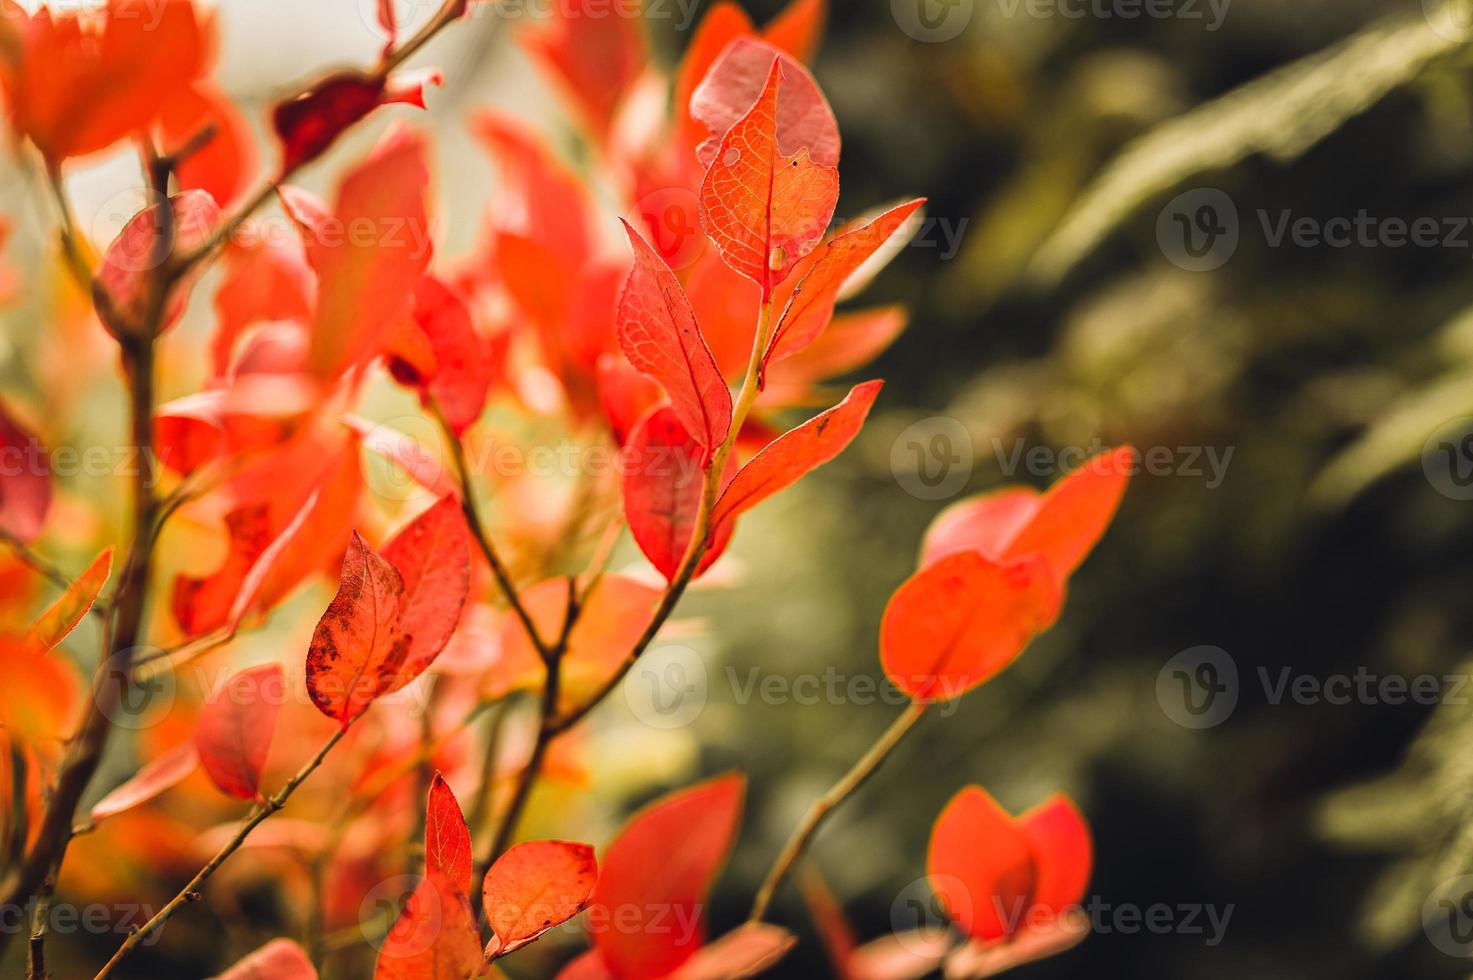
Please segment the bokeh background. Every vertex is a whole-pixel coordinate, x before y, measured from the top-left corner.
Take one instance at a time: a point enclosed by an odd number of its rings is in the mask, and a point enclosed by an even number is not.
[[[640,800],[699,775],[739,767],[752,777],[746,827],[711,908],[717,929],[738,923],[773,855],[806,806],[863,751],[899,709],[844,696],[807,703],[743,694],[752,677],[879,677],[874,640],[885,598],[912,571],[922,531],[948,501],[1011,482],[1048,485],[1069,453],[1128,441],[1164,462],[1134,480],[1117,524],[1074,580],[1063,620],[1003,677],[927,722],[819,837],[810,856],[864,939],[926,923],[916,904],[930,822],[959,786],[978,781],[1014,811],[1067,789],[1092,821],[1098,858],[1090,894],[1112,907],[1173,909],[1166,929],[1106,932],[1019,977],[1466,977],[1472,948],[1436,928],[1437,913],[1471,863],[1473,685],[1465,686],[1473,577],[1473,503],[1456,477],[1473,402],[1473,88],[1467,36],[1449,30],[1431,0],[1174,0],[1164,16],[1125,17],[1130,1],[920,0],[943,26],[918,31],[915,0],[838,0],[816,70],[845,133],[843,214],[916,193],[930,197],[928,228],[879,279],[867,299],[908,303],[912,327],[866,375],[889,379],[877,416],[847,456],[743,522],[724,587],[700,590],[684,607],[708,692],[686,726],[653,728],[617,700],[594,721],[605,826]],[[491,174],[463,125],[472,108],[493,104],[535,121],[577,160],[556,99],[513,42],[519,19],[486,13],[438,41],[421,60],[443,66],[448,81],[420,122],[436,131],[438,196],[447,254],[470,250]],[[258,123],[273,100],[327,65],[368,61],[377,48],[370,1],[222,0],[221,82]],[[6,383],[36,393],[68,388],[67,413],[114,426],[119,391],[76,363],[106,364],[105,338],[77,339],[73,364],[34,359],[44,325],[26,302],[6,312],[0,354]],[[1436,219],[1437,242],[1276,243],[1270,231],[1287,211],[1296,219]],[[49,217],[33,174],[7,168],[0,206],[18,225],[7,255],[33,282],[47,256]],[[1291,677],[1436,677],[1435,693],[1415,704],[1373,694],[1343,704],[1273,693],[1286,668]],[[1236,670],[1235,706],[1192,728],[1170,670],[1202,661]],[[130,164],[119,159],[76,174],[71,186],[102,241]],[[1193,226],[1205,201],[1236,231],[1236,246],[1198,261],[1185,249],[1176,213]],[[787,890],[774,913],[806,938],[774,976],[824,975],[797,890]],[[206,941],[138,962],[141,975],[196,975],[214,963]],[[319,191],[374,138],[371,124],[302,180]],[[650,22],[660,57],[677,58],[690,25],[673,16]],[[777,12],[776,0],[747,0],[756,20]],[[1039,446],[1049,453],[1028,467],[1015,454]],[[1217,938],[1204,907],[1231,918]],[[325,592],[300,601],[306,622]]]

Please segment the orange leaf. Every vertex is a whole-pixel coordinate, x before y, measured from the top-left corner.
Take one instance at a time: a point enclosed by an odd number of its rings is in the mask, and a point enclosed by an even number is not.
[[[333,381],[348,370],[366,363],[378,354],[392,327],[410,312],[415,290],[427,267],[433,250],[425,201],[429,183],[425,140],[403,128],[395,128],[378,144],[365,161],[352,169],[341,183],[334,203],[330,237],[325,233],[307,243],[307,256],[319,276],[318,303],[312,327],[311,370],[320,380]]]
[[[805,474],[837,457],[858,435],[883,385],[883,381],[870,381],[854,387],[842,402],[776,439],[744,466],[723,492],[712,513],[711,526],[717,530],[757,504],[799,481]]]
[[[746,783],[740,774],[730,773],[667,796],[636,813],[604,854],[601,871],[590,905],[589,926],[597,952],[613,975],[630,980],[665,977],[691,958],[704,941],[703,911],[711,886],[724,863],[738,828]]]
[[[908,324],[908,315],[904,307],[894,306],[837,316],[812,344],[794,356],[768,368],[761,404],[794,404],[810,398],[813,385],[829,378],[850,373],[870,363],[899,337]]]
[[[45,448],[34,436],[12,419],[0,402],[0,452],[8,459],[22,460],[21,466],[8,466],[0,477],[0,530],[27,545],[39,536],[51,503],[52,491],[48,458]]]
[[[340,418],[344,425],[359,435],[363,449],[375,453],[392,462],[416,483],[440,497],[459,497],[459,487],[444,467],[442,459],[434,452],[426,448],[408,434],[354,415],[345,415]]]
[[[808,62],[812,60],[822,39],[827,19],[827,0],[793,0],[786,9],[766,25],[763,31],[763,38],[774,46],[788,52],[801,61]]]
[[[1043,803],[1019,816],[1017,823],[1028,842],[1034,861],[1035,879],[1032,897],[1033,905],[1058,915],[1082,900],[1088,887],[1093,863],[1093,846],[1088,826],[1072,800],[1062,794],[1055,794]]]
[[[94,824],[145,803],[180,782],[194,771],[200,761],[193,741],[187,741],[149,761],[132,778],[115,788],[95,804],[90,813],[90,821]]]
[[[267,235],[245,237],[237,233],[225,246],[222,257],[224,276],[213,301],[218,322],[211,350],[213,375],[223,378],[228,372],[237,343],[249,327],[261,322],[283,320],[310,321],[316,285],[298,247]]]
[[[74,669],[67,658],[42,655],[19,637],[0,635],[0,676],[5,680],[0,686],[0,731],[23,743],[50,749],[49,742],[71,738],[71,729],[76,723],[82,689]]]
[[[223,206],[230,204],[242,191],[257,169],[258,161],[250,127],[241,114],[223,94],[207,83],[199,82],[173,91],[162,107],[157,120],[160,153],[173,154],[209,127],[213,127],[213,134],[208,141],[190,153],[178,166],[176,173],[180,188],[204,190]]]
[[[460,894],[469,896],[472,874],[472,845],[470,833],[456,798],[441,774],[437,770],[430,790],[427,804],[425,830],[425,855],[427,872],[440,872],[453,883]]]
[[[317,980],[318,975],[309,958],[299,945],[290,940],[279,938],[270,941],[232,966],[215,980]]]
[[[134,336],[140,331],[154,301],[155,271],[159,262],[168,258],[160,255],[162,204],[152,204],[133,216],[106,250],[97,274],[96,286],[108,297],[99,312],[104,316],[107,329],[117,337]],[[188,253],[203,244],[213,231],[220,215],[218,203],[203,190],[187,190],[169,199],[171,214],[169,233],[172,240],[172,254]],[[175,286],[164,311],[163,328],[173,325],[184,314],[190,283],[184,282]]]
[[[646,413],[663,400],[663,394],[659,386],[631,367],[625,359],[615,354],[606,354],[598,361],[596,375],[599,399],[615,440],[621,446],[625,444],[635,426]]]
[[[239,672],[210,694],[201,708],[194,739],[201,764],[213,783],[227,795],[247,800],[259,797],[260,779],[275,729],[278,714],[285,698],[285,680],[280,664],[269,663]]]
[[[819,242],[834,213],[839,191],[838,171],[832,166],[816,162],[807,144],[792,153],[782,151],[778,98],[784,82],[784,68],[780,59],[773,61],[765,88],[749,112],[724,136],[700,190],[702,224],[730,267],[762,287],[764,301],[770,299],[772,291]]]
[[[398,606],[397,628],[403,639],[405,648],[394,678],[382,693],[391,693],[407,685],[425,670],[445,646],[458,623],[470,586],[470,538],[458,501],[445,496],[400,531],[383,549],[383,558],[398,572],[404,588]]]
[[[652,410],[636,427],[625,448],[625,468],[622,484],[625,513],[632,535],[646,557],[668,579],[673,580],[693,534],[703,496],[705,449],[691,437],[670,406],[663,406]],[[698,575],[719,557],[730,537],[731,525],[714,528],[709,548],[696,569]],[[735,470],[735,459],[728,459],[726,478]]]
[[[776,104],[773,123],[778,153],[788,158],[807,148],[813,161],[822,166],[838,167],[841,146],[840,135],[833,111],[816,82],[800,62],[771,44],[749,37],[737,37],[729,43],[691,96],[690,114],[706,126],[710,136],[697,150],[700,163],[707,168],[718,160],[723,140],[755,106],[775,69],[781,68],[784,86]]]
[[[56,601],[45,610],[32,626],[27,637],[27,642],[36,653],[45,653],[61,643],[77,626],[92,607],[111,573],[113,548],[105,549]]]
[[[585,844],[559,841],[531,841],[512,847],[492,865],[483,882],[483,905],[489,925],[499,946],[497,955],[505,955],[533,941],[547,931],[578,914],[587,904],[599,875],[593,848]]]
[[[375,980],[467,980],[480,974],[482,965],[482,950],[474,916],[466,898],[449,878],[432,869],[410,896],[399,918],[388,934],[380,951],[374,974]]]
[[[398,623],[404,584],[399,572],[354,532],[344,558],[338,591],[316,627],[306,659],[307,691],[320,711],[346,725],[393,685],[407,654],[410,640],[400,631]]]
[[[1012,663],[1036,633],[1054,620],[1060,599],[1057,584],[1047,564],[1035,556],[999,566],[976,552],[963,552],[946,557],[920,571],[897,589],[884,612],[880,635],[880,658],[889,679],[913,698],[951,700],[987,681]]]
[[[733,980],[762,975],[783,958],[797,943],[797,938],[785,929],[771,924],[749,922],[702,947],[670,976],[671,980]]]
[[[1028,488],[1009,488],[965,500],[948,508],[934,521],[923,542],[923,565],[960,551],[975,550],[998,562],[1035,554],[1047,560],[1062,584],[1100,540],[1117,510],[1135,465],[1135,451],[1128,446],[1096,456],[1041,495]]]
[[[932,829],[927,858],[927,871],[932,889],[951,918],[968,934],[988,942],[1012,935],[1028,909],[1035,880],[1032,858],[1027,839],[1009,814],[981,787],[973,786],[961,790],[943,809]]]
[[[823,247],[810,271],[802,278],[783,312],[764,355],[764,367],[800,352],[815,340],[829,324],[840,292],[847,280],[865,264],[925,203],[925,199],[919,199],[893,209],[862,227],[836,238]]]
[[[701,333],[690,304],[678,279],[656,252],[627,222],[623,223],[636,257],[619,301],[619,344],[634,367],[661,384],[670,398],[674,412],[692,438],[706,448],[706,460],[727,437],[732,417],[731,394]]]
[[[469,310],[460,295],[440,279],[426,274],[415,289],[412,325],[424,339],[434,359],[433,373],[427,376],[409,363],[396,357],[390,357],[389,367],[397,381],[418,390],[422,403],[437,405],[454,431],[460,435],[478,419],[485,404],[490,380],[490,370],[483,342],[474,329]]]
[[[644,70],[648,57],[644,26],[638,18],[577,4],[558,4],[547,7],[548,14],[538,28],[521,34],[522,45],[563,87],[595,136],[602,136],[610,127],[623,94]]]
[[[690,43],[686,49],[676,76],[675,89],[675,108],[681,132],[685,134],[684,144],[693,148],[710,134],[697,132],[697,120],[691,115],[693,95],[727,47],[738,37],[753,34],[754,25],[741,6],[730,0],[719,0],[703,17]],[[739,118],[742,110],[738,110],[722,130],[723,134]],[[752,104],[750,98],[743,110]]]

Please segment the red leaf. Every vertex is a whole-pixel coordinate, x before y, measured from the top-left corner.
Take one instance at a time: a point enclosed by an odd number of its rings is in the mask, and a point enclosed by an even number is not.
[[[719,498],[712,515],[712,527],[719,533],[723,525],[729,525],[737,516],[797,482],[808,473],[838,456],[858,435],[883,385],[883,381],[870,381],[854,387],[841,403],[783,435],[766,447],[741,469]]]
[[[837,316],[815,342],[796,355],[769,367],[766,373],[762,404],[782,405],[800,403],[811,398],[813,385],[829,378],[850,373],[867,365],[887,349],[904,331],[908,323],[908,315],[904,308],[895,306]]]
[[[704,946],[670,975],[672,980],[733,980],[761,975],[775,965],[797,944],[797,938],[785,929],[771,924],[749,922]]]
[[[702,224],[730,267],[762,286],[764,299],[820,241],[834,213],[839,189],[838,171],[832,166],[816,162],[807,144],[790,153],[783,150],[779,113],[779,97],[785,73],[780,60],[773,60],[765,88],[749,112],[725,134],[700,191]]]
[[[625,444],[635,426],[646,413],[663,400],[663,394],[659,386],[631,367],[625,359],[615,354],[607,354],[599,360],[596,374],[599,399],[615,440],[621,446]]]
[[[746,780],[740,775],[731,773],[672,794],[636,813],[606,851],[590,906],[589,923],[595,947],[613,975],[631,980],[664,977],[691,958],[704,941],[703,910],[711,887],[725,861],[739,825]],[[683,929],[668,928],[671,922],[682,923]]]
[[[499,946],[497,955],[505,955],[533,941],[544,933],[581,912],[588,902],[599,875],[593,848],[585,844],[556,841],[532,841],[515,846],[501,856],[489,870],[483,882],[483,905],[489,925]]]
[[[472,845],[470,833],[456,798],[441,774],[436,772],[428,797],[425,828],[425,849],[427,874],[437,872],[444,875],[462,895],[469,896],[472,876]]]
[[[198,78],[206,69],[210,39],[190,0],[168,0],[144,10],[133,0],[109,0],[101,14],[91,9],[54,12],[44,7],[24,22],[17,64],[8,57],[0,73],[15,130],[29,137],[51,162],[95,153],[147,127],[169,96]],[[15,16],[7,9],[6,20]]]
[[[282,560],[284,554],[294,545],[318,506],[319,492],[314,491],[291,521],[254,560],[241,582],[240,589],[227,614],[224,625],[227,632],[234,633],[247,616],[257,611],[264,603],[263,593],[269,578]]]
[[[792,0],[788,7],[768,24],[763,31],[764,40],[789,53],[804,63],[812,60],[822,39],[828,15],[827,0]]]
[[[1027,840],[1034,861],[1035,879],[1032,897],[1033,905],[1058,915],[1082,901],[1087,890],[1093,866],[1093,844],[1087,823],[1071,799],[1063,794],[1055,794],[1038,806],[1022,814],[1016,822]]]
[[[619,301],[619,342],[633,367],[660,383],[671,399],[673,410],[691,437],[707,449],[703,464],[728,435],[732,416],[731,394],[701,333],[693,311],[678,280],[655,251],[627,222],[623,223],[635,255],[635,262]]]
[[[1059,602],[1058,584],[1046,563],[1035,556],[999,566],[976,552],[962,552],[943,559],[917,573],[897,590],[886,608],[881,624],[880,655],[886,674],[895,685],[918,700],[952,700],[990,679],[1013,662],[1034,635],[1054,620]]]
[[[71,738],[78,720],[77,708],[83,692],[70,658],[41,655],[20,638],[0,634],[0,676],[5,680],[0,686],[0,728],[11,741],[34,747],[49,754],[60,744]]]
[[[100,311],[110,332],[119,337],[135,336],[142,328],[152,303],[161,234],[160,219],[164,212],[162,204],[153,204],[133,216],[105,251],[97,276],[96,285],[108,298]],[[169,199],[172,215],[170,231],[174,254],[188,253],[203,244],[211,234],[219,219],[219,206],[209,194],[200,190],[187,190]],[[190,283],[184,282],[175,286],[166,307],[161,328],[173,325],[184,314]]]
[[[459,488],[444,466],[441,458],[423,446],[408,434],[354,415],[345,415],[340,418],[344,425],[359,435],[364,449],[390,460],[416,483],[440,497],[459,497]]]
[[[305,323],[311,318],[316,286],[311,273],[297,247],[263,234],[246,238],[237,234],[226,244],[223,255],[224,278],[216,293],[214,303],[217,319],[216,333],[212,345],[213,374],[223,378],[228,372],[237,342],[249,327],[262,321],[293,320]]]
[[[668,580],[673,580],[692,536],[702,502],[706,450],[689,435],[671,407],[665,406],[653,410],[637,425],[625,448],[625,465],[622,483],[625,513],[632,534],[644,555]],[[713,529],[709,548],[696,569],[697,576],[719,557],[730,538],[731,526],[727,524]],[[735,459],[728,459],[726,480],[735,469]]]
[[[288,173],[319,156],[329,148],[344,131],[381,104],[385,80],[377,76],[354,70],[344,70],[322,79],[305,92],[275,106],[272,113],[273,126],[283,145],[281,173]]]
[[[393,685],[408,653],[409,639],[397,626],[405,586],[398,571],[354,531],[343,562],[339,588],[315,630],[306,659],[306,680],[309,694],[320,711],[346,725]]]
[[[644,26],[639,19],[617,12],[575,4],[560,4],[547,7],[550,16],[546,25],[520,35],[523,45],[529,54],[538,61],[560,82],[595,136],[601,137],[610,127],[621,98],[644,70],[648,57]]]
[[[280,664],[269,663],[242,671],[212,692],[202,706],[195,733],[195,742],[202,766],[216,787],[228,795],[247,800],[259,797],[260,779],[275,729],[278,714],[285,698],[285,680]]]
[[[445,496],[400,531],[383,549],[383,558],[398,572],[403,586],[398,608],[397,629],[403,640],[402,659],[383,694],[399,690],[419,676],[441,652],[455,629],[468,594],[470,577],[470,538],[458,500]]]
[[[52,492],[48,455],[43,445],[30,433],[13,420],[0,402],[0,452],[8,459],[20,459],[23,465],[6,467],[0,479],[0,530],[26,544],[35,540],[40,534],[50,507]]]
[[[389,367],[397,381],[418,390],[422,403],[438,405],[454,432],[462,435],[479,417],[485,404],[490,381],[490,370],[484,345],[473,326],[469,310],[461,296],[440,279],[426,274],[415,289],[412,323],[427,345],[434,361],[433,370],[429,375],[400,358],[391,357]]]
[[[279,938],[271,941],[239,961],[215,980],[317,980],[318,975],[310,960],[301,947],[291,940]]]
[[[845,282],[897,233],[906,222],[925,203],[925,199],[919,199],[893,209],[862,227],[834,239],[823,248],[809,272],[802,278],[784,310],[764,355],[764,367],[802,351],[820,335],[833,317],[834,308]]]
[[[90,813],[90,821],[96,823],[145,803],[180,782],[194,771],[199,761],[194,743],[189,740],[169,751],[157,756],[141,768],[133,778],[115,788],[95,804]]]
[[[690,110],[693,117],[706,125],[710,137],[697,149],[701,164],[709,167],[718,160],[722,142],[741,119],[752,111],[777,67],[782,71],[783,87],[777,99],[773,123],[778,154],[790,158],[806,148],[813,162],[826,167],[838,167],[841,143],[838,127],[832,110],[813,77],[797,60],[767,43],[748,37],[738,37],[727,46],[691,97]]]
[[[1126,446],[1095,457],[1041,495],[1028,488],[1010,488],[974,497],[951,506],[939,516],[925,535],[922,563],[927,565],[956,552],[975,550],[998,562],[1035,554],[1044,558],[1062,583],[1072,574],[1102,537],[1118,507],[1136,463],[1134,449]]]
[[[466,898],[448,877],[431,870],[409,898],[399,918],[386,937],[376,964],[374,980],[466,980],[481,974],[482,950],[475,919]]]
[[[259,165],[249,126],[241,114],[223,94],[207,83],[198,83],[175,90],[161,109],[157,122],[161,153],[175,153],[207,128],[213,128],[213,134],[207,142],[192,151],[178,166],[176,173],[180,188],[204,190],[223,206],[230,204],[242,192]]]
[[[113,548],[107,547],[89,566],[37,619],[27,634],[27,643],[36,654],[45,653],[58,645],[73,631],[92,607],[111,573]]]
[[[675,89],[675,105],[681,132],[686,135],[683,144],[692,148],[710,136],[692,115],[693,96],[714,65],[730,44],[739,37],[754,33],[754,25],[741,6],[729,0],[719,0],[703,17],[685,52],[676,76]],[[723,135],[754,100],[750,98],[745,106],[737,110],[718,135]]]
[[[377,18],[386,35],[385,51],[392,51],[396,43],[398,34],[398,26],[396,13],[393,0],[377,0]]]
[[[334,236],[308,242],[307,254],[319,277],[318,303],[312,329],[311,370],[319,378],[328,382],[379,354],[392,326],[410,311],[415,291],[431,259],[432,245],[425,201],[429,182],[425,140],[403,128],[391,130],[364,162],[352,169],[340,185],[333,209]]]
[[[1028,910],[1035,879],[1032,858],[1027,839],[1009,814],[980,787],[963,788],[945,807],[933,825],[927,857],[927,871],[932,889],[951,918],[969,935],[987,941],[1002,939],[1014,932]]]

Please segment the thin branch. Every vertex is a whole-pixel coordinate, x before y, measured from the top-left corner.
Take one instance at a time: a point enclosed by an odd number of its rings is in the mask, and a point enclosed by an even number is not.
[[[100,980],[111,975],[128,953],[163,926],[181,907],[201,899],[200,889],[222,864],[241,847],[255,828],[282,808],[300,785],[319,768],[330,751],[341,741],[360,714],[351,718],[334,733],[308,762],[274,795],[262,803],[256,805],[238,831],[180,891],[141,927],[131,933],[112,957],[96,975],[94,980]]]
[[[74,580],[58,566],[48,560],[23,543],[8,531],[0,529],[0,542],[10,548],[21,561],[39,574],[64,591],[70,588]],[[100,596],[93,601],[90,611],[97,615],[105,617],[111,609],[108,600]]]
[[[814,836],[828,816],[863,784],[881,765],[905,736],[923,716],[928,706],[927,702],[913,701],[855,765],[852,769],[811,806],[803,821],[788,840],[758,891],[749,918],[749,922],[759,922],[764,918],[772,900],[785,879],[796,865]]]

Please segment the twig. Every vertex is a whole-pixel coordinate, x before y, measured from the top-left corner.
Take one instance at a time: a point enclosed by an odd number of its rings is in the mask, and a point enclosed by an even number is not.
[[[758,891],[749,918],[750,923],[760,922],[765,916],[770,903],[785,879],[798,862],[811,840],[828,816],[875,772],[904,737],[924,715],[928,702],[913,701],[855,765],[852,769],[811,806],[803,821],[788,840]]]
[[[280,810],[300,785],[319,768],[327,755],[343,738],[359,714],[337,729],[312,758],[274,795],[262,803],[256,805],[239,830],[180,891],[141,927],[132,931],[112,957],[96,975],[95,980],[109,977],[129,952],[164,925],[180,908],[201,898],[200,888],[223,863],[242,846],[255,827]]]
[[[49,929],[51,899],[55,884],[54,872],[44,883],[33,910],[28,950],[27,969],[27,980],[46,980],[49,976],[45,963],[45,942]]]
[[[52,563],[23,543],[8,531],[0,529],[0,542],[9,547],[22,562],[63,590],[69,589],[73,581],[60,567]],[[100,596],[93,601],[90,612],[105,617],[110,608],[108,600]]]

